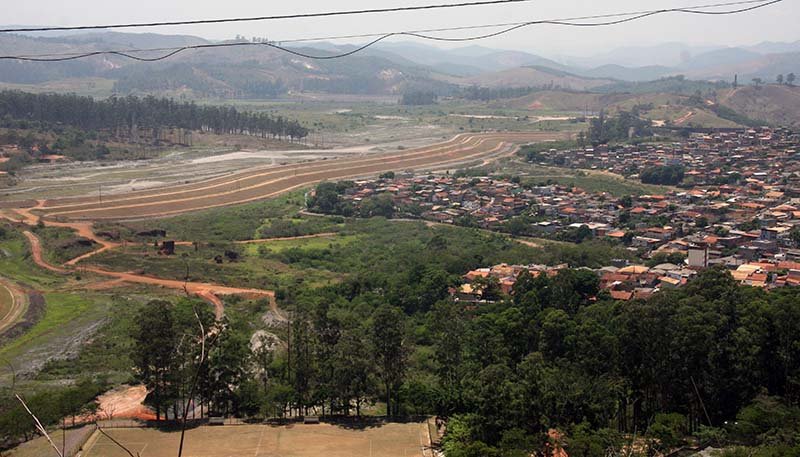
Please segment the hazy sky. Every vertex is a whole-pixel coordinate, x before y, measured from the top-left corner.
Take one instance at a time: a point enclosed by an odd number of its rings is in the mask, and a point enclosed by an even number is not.
[[[782,3],[740,15],[715,17],[671,14],[614,27],[583,29],[552,26],[535,26],[500,37],[476,42],[480,45],[533,51],[550,55],[595,53],[613,47],[681,41],[692,44],[733,45],[755,44],[764,41],[800,41],[800,0],[786,0]],[[527,3],[496,6],[473,7],[456,10],[397,13],[362,16],[197,26],[165,27],[150,29],[125,29],[120,31],[151,31],[160,33],[191,34],[213,39],[231,38],[237,34],[248,36],[265,36],[275,40],[335,35],[395,31],[557,18],[710,4],[716,0],[535,0]],[[111,0],[49,0],[21,1],[4,0],[2,22],[7,24],[76,25],[92,23],[135,22],[284,14],[336,10],[450,3],[456,0],[346,0],[332,1],[310,0],[279,1],[273,0],[141,0],[124,2]],[[450,32],[455,36],[469,32]]]

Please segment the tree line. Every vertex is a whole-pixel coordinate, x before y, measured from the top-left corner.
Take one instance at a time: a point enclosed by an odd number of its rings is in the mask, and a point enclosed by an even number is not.
[[[800,317],[800,291],[792,288],[771,292],[739,286],[724,269],[708,269],[682,290],[660,292],[649,299],[615,303],[599,293],[590,277],[579,281],[526,275],[519,277],[510,298],[472,313],[453,303],[439,303],[434,310],[438,387],[443,393],[437,412],[452,416],[445,446],[449,456],[529,455],[547,441],[546,430],[556,427],[566,432],[567,453],[572,456],[622,455],[625,437],[635,433],[644,438],[648,452],[662,452],[680,446],[692,433],[708,444],[712,437],[717,445],[733,444],[791,449],[793,453],[756,453],[752,450],[741,455],[797,455],[800,444],[795,438],[799,424],[752,417],[766,402],[796,416],[800,393],[796,380],[800,370],[799,335],[792,329]]]
[[[46,426],[61,424],[63,420],[66,426],[74,426],[78,416],[95,414],[98,406],[94,399],[110,387],[105,380],[82,379],[77,381],[74,385],[67,387],[50,386],[29,395],[21,395],[27,406],[31,409],[42,424]],[[36,436],[37,432],[35,422],[15,396],[16,392],[6,386],[0,391],[0,449],[13,446],[22,441],[26,441]]]
[[[400,100],[400,105],[411,106],[420,106],[436,104],[437,96],[435,92],[429,91],[411,91],[403,93],[403,94]]]
[[[365,322],[335,317],[330,304],[318,300],[280,324],[281,337],[265,332],[253,334],[246,321],[225,319],[216,322],[206,306],[187,299],[174,304],[164,301],[152,301],[142,308],[132,333],[133,345],[132,358],[135,376],[149,388],[146,403],[154,409],[157,419],[181,419],[181,413],[189,402],[199,407],[200,416],[279,417],[310,414],[313,410],[324,415],[361,415],[365,406],[374,404],[378,397],[384,401],[389,415],[400,414],[400,392],[409,354],[406,332],[406,318],[400,309],[386,306],[376,308]]]
[[[685,168],[680,165],[667,165],[663,166],[654,166],[643,169],[639,175],[641,182],[646,184],[665,185],[678,185],[683,181],[685,173]]]
[[[652,136],[651,122],[647,120],[643,120],[633,113],[625,111],[620,111],[616,116],[610,117],[602,109],[599,116],[590,120],[590,125],[588,135],[589,140],[594,144],[603,144],[616,141],[626,141],[634,137],[645,137]]]
[[[65,125],[88,131],[105,131],[122,140],[137,142],[140,135],[146,135],[157,142],[166,129],[180,129],[221,134],[246,135],[295,141],[307,136],[308,130],[296,121],[263,113],[243,112],[229,106],[201,106],[197,104],[150,96],[140,98],[135,96],[113,97],[102,100],[74,95],[52,94],[35,94],[16,91],[1,91],[0,96],[0,126],[11,128],[24,128],[29,123],[45,128],[54,126]]]
[[[383,275],[366,273],[329,287],[281,292],[281,298],[295,309],[278,343],[274,336],[262,335],[264,345],[254,345],[242,323],[229,322],[210,351],[208,366],[202,369],[199,394],[210,410],[220,414],[281,416],[287,414],[361,415],[367,405],[384,407],[386,415],[435,414],[449,418],[446,453],[457,457],[527,455],[544,447],[551,427],[563,430],[569,455],[602,456],[626,446],[626,437],[637,433],[651,452],[672,450],[692,435],[721,444],[752,446],[800,446],[788,432],[771,441],[763,437],[774,428],[794,430],[792,423],[778,425],[758,415],[765,405],[777,405],[788,415],[796,414],[800,400],[800,337],[794,329],[800,320],[800,290],[789,288],[770,292],[739,286],[725,269],[707,269],[683,289],[661,292],[646,300],[616,302],[600,289],[597,276],[588,270],[564,270],[553,276],[521,273],[510,295],[503,294],[496,280],[479,281],[477,287],[496,301],[472,306],[451,300],[447,291],[459,280],[432,265],[387,283]],[[142,378],[165,402],[158,411],[184,404],[188,376],[180,370],[193,364],[192,349],[185,357],[162,349],[165,377],[159,379],[160,370],[150,369],[151,376]],[[140,318],[141,353],[156,358],[158,348],[180,346],[182,333],[155,328],[165,322],[180,322],[180,305],[151,304]],[[430,240],[428,252],[437,253],[443,241]],[[187,330],[198,325],[185,309]],[[167,341],[151,341],[158,335],[174,335]],[[137,361],[137,374],[147,372]]]
[[[501,99],[519,98],[534,92],[544,90],[544,89],[533,87],[503,87],[493,88],[477,86],[474,85],[461,89],[460,96],[468,100],[474,100],[487,101]]]

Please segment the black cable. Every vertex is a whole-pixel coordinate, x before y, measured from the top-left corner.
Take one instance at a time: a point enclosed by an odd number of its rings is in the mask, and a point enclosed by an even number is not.
[[[45,27],[30,28],[0,29],[0,33],[44,32],[55,31],[69,31],[149,27],[227,23],[238,22],[249,22],[273,20],[294,19],[326,17],[380,13],[442,9],[489,5],[529,2],[534,0],[482,0],[473,2],[466,2],[451,4],[438,4],[418,6],[342,11],[268,16],[235,18],[178,21],[143,23],[115,24],[103,25]]]
[[[443,28],[426,29],[401,32],[396,33],[418,34],[469,30],[515,26],[529,24],[530,20],[525,22],[501,23]],[[371,33],[367,34],[341,35],[310,38],[304,38],[274,41],[273,44],[282,45],[288,43],[315,42],[319,41],[362,38],[373,38],[385,36],[387,33]],[[571,21],[591,19],[600,19],[631,16],[650,13],[655,10],[646,10],[624,13],[615,13],[554,19],[549,21]],[[768,0],[741,0],[730,2],[681,7],[685,9],[703,9],[764,3]],[[173,51],[182,48],[176,47],[164,47],[160,48],[133,49],[110,51],[106,52],[132,53]],[[71,53],[62,53],[28,54],[19,57],[59,57],[84,55],[80,51]],[[246,42],[224,44],[227,46],[243,46],[255,44]]]
[[[345,53],[324,56],[307,54],[284,47],[274,43],[256,43],[246,42],[194,45],[175,48],[148,49],[121,51],[97,51],[81,54],[68,55],[64,57],[46,58],[18,56],[0,56],[0,60],[17,60],[35,62],[55,62],[75,60],[100,55],[114,55],[144,62],[152,62],[164,60],[187,50],[206,49],[247,46],[267,46],[300,57],[316,60],[329,60],[343,58],[353,55],[389,38],[397,36],[406,36],[435,41],[448,42],[460,42],[481,40],[509,33],[516,30],[535,25],[555,25],[577,27],[597,27],[617,25],[638,20],[657,15],[669,13],[677,13],[707,15],[728,15],[744,13],[776,4],[785,0],[748,0],[739,2],[732,2],[724,4],[704,5],[685,8],[675,8],[633,13],[623,13],[589,16],[585,16],[581,18],[557,20],[542,20],[519,23],[500,31],[482,35],[458,38],[437,37],[416,32],[395,32],[379,35],[370,35],[379,37],[370,42]],[[585,23],[569,22],[576,19],[602,18],[626,16],[634,16],[612,21]],[[750,4],[759,3],[759,4],[741,9],[722,11],[703,11],[702,9],[724,6]],[[171,51],[166,54],[153,58],[134,56],[131,52],[154,52],[157,51]],[[497,27],[498,25],[492,26],[475,26],[471,28]],[[433,31],[453,30],[451,29],[440,29]]]

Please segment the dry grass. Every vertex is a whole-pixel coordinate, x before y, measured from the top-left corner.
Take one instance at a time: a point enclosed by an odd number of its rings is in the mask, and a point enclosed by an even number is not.
[[[422,443],[427,443],[427,435],[425,422],[403,424],[387,424],[379,427],[359,429],[350,429],[327,424],[283,426],[253,425],[213,427],[207,426],[187,431],[186,442],[183,455],[187,457],[216,457],[239,456],[270,457],[274,456],[289,457],[423,457]],[[166,432],[153,429],[115,429],[105,431],[141,457],[166,457],[176,455],[180,432]],[[97,434],[86,445],[85,457],[126,457],[127,453],[112,443],[107,437]]]

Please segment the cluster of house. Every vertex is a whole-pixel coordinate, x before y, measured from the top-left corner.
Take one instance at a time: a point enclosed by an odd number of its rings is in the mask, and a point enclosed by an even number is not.
[[[343,197],[356,206],[362,201],[378,194],[389,194],[400,214],[443,223],[470,223],[487,229],[555,238],[565,230],[580,229],[594,238],[615,240],[643,259],[668,258],[675,263],[658,265],[652,268],[636,265],[607,266],[600,272],[602,285],[620,300],[641,297],[664,288],[679,287],[689,281],[697,270],[719,264],[729,267],[735,278],[745,284],[760,287],[800,285],[800,155],[800,136],[787,130],[765,128],[706,134],[695,134],[684,142],[667,145],[622,146],[612,151],[608,149],[550,152],[567,166],[607,169],[618,172],[640,169],[643,165],[681,164],[692,182],[659,195],[640,195],[621,198],[562,185],[526,185],[518,179],[495,179],[491,177],[403,176],[392,179],[358,181]],[[497,277],[508,284],[514,274]]]
[[[778,182],[784,179],[792,179],[797,166],[794,156],[800,146],[800,134],[781,128],[774,129],[766,128],[721,131],[714,133],[693,133],[685,141],[674,143],[608,146],[604,145],[593,148],[566,150],[553,150],[539,156],[544,163],[574,168],[604,170],[635,179],[640,171],[652,166],[665,165],[680,165],[686,169],[685,182],[692,185],[713,185],[740,178],[765,179]]]
[[[691,249],[689,262],[682,264],[663,263],[650,267],[638,264],[628,264],[620,259],[619,265],[611,265],[592,270],[598,275],[600,290],[606,292],[611,299],[622,301],[648,298],[658,291],[683,287],[697,275],[701,267],[691,263],[700,264],[705,263],[708,252],[704,246]],[[493,300],[485,294],[489,278],[494,279],[503,295],[512,295],[515,284],[521,273],[526,272],[535,277],[543,274],[552,277],[558,275],[560,271],[569,268],[567,264],[554,266],[538,265],[516,265],[501,264],[490,267],[477,269],[469,272],[463,276],[463,284],[449,290],[456,301],[474,303]],[[762,262],[750,262],[740,265],[731,271],[733,278],[744,285],[769,288],[800,285],[800,262],[784,261],[776,262],[764,261]]]
[[[411,175],[388,180],[367,180],[357,181],[354,187],[347,190],[343,198],[357,206],[363,201],[378,194],[390,194],[395,206],[403,216],[418,216],[424,219],[444,223],[457,223],[461,217],[469,217],[482,227],[489,228],[495,227],[527,210],[535,200],[537,195],[536,191],[525,188],[519,184],[504,180],[497,180],[486,177],[478,178],[456,178],[449,176],[416,176]]]
[[[599,277],[600,290],[607,292],[612,299],[624,301],[635,299],[645,299],[660,290],[682,287],[697,274],[697,269],[684,265],[677,265],[669,263],[660,264],[653,267],[633,264],[620,260],[617,266],[607,266],[593,270]],[[450,290],[451,294],[457,301],[473,303],[490,300],[485,294],[489,278],[495,280],[502,294],[511,295],[519,275],[524,272],[536,277],[543,274],[552,277],[558,275],[560,271],[570,267],[565,264],[555,266],[537,265],[515,265],[502,264],[470,271],[463,276],[463,284]]]

